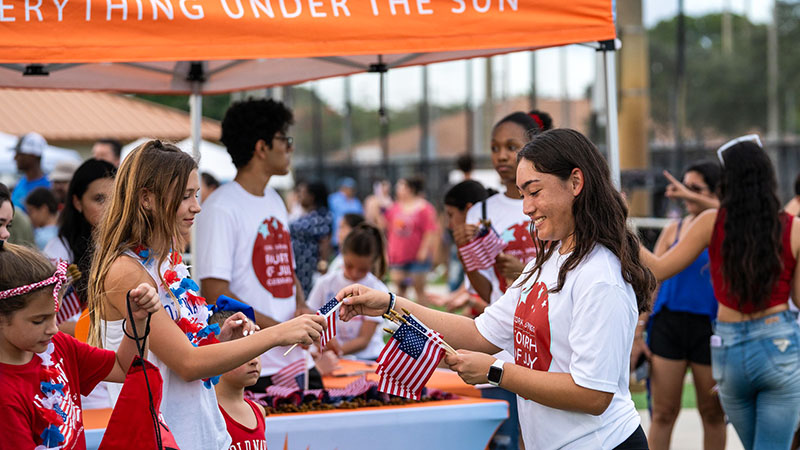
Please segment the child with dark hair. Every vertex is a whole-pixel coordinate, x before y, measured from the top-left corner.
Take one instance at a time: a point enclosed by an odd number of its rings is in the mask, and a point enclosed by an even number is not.
[[[26,209],[34,229],[35,242],[39,250],[44,249],[48,242],[56,236],[58,232],[58,203],[54,195],[50,189],[42,187],[38,187],[32,191],[25,200]]]
[[[308,297],[308,306],[313,309],[319,309],[345,287],[351,284],[357,283],[388,293],[388,289],[381,280],[386,271],[386,247],[382,232],[372,224],[362,223],[354,228],[344,240],[342,245],[343,269],[329,272],[317,280]],[[382,318],[364,317],[357,317],[347,323],[337,319],[337,340],[342,354],[349,354],[364,360],[375,360],[383,347],[383,333],[378,325],[382,322]]]
[[[42,448],[86,449],[80,395],[88,395],[101,380],[122,382],[137,351],[133,340],[124,338],[116,352],[94,348],[58,331],[55,318],[61,302],[61,290],[66,281],[66,263],[62,262],[55,269],[46,257],[34,250],[0,241],[0,311],[0,418],[0,434],[3,448],[25,449]],[[129,303],[134,320],[126,325],[126,336],[134,336],[133,328],[144,334],[146,317],[161,308],[155,288],[143,283],[129,291]]]
[[[548,114],[540,111],[532,111],[528,113],[518,111],[504,117],[493,126],[490,147],[492,163],[506,191],[500,195],[494,195],[470,208],[467,214],[466,224],[457,226],[452,234],[457,245],[463,245],[474,237],[480,221],[487,219],[507,244],[506,249],[497,257],[495,265],[489,269],[465,272],[472,286],[485,303],[495,302],[506,290],[516,277],[520,274],[526,263],[535,257],[536,251],[533,241],[527,231],[529,220],[522,212],[522,201],[515,183],[517,170],[517,154],[532,137],[552,128],[552,120]]]
[[[222,374],[215,388],[219,408],[225,420],[226,426],[232,440],[230,449],[250,449],[255,450],[266,449],[265,428],[265,418],[266,412],[262,406],[244,397],[244,389],[257,383],[260,373],[261,367],[259,358],[256,357],[234,369]],[[234,311],[218,311],[209,318],[209,324],[222,326],[226,319],[234,315]]]

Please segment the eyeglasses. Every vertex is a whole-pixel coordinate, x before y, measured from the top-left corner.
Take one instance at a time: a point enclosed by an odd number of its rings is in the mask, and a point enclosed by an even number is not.
[[[717,154],[720,162],[724,165],[723,152],[736,145],[742,142],[752,142],[762,148],[763,146],[759,137],[757,134],[751,134],[742,136],[729,141],[723,145],[717,150]]]
[[[274,136],[274,139],[282,140],[285,141],[287,146],[293,146],[294,139],[290,136],[276,136],[278,135]]]

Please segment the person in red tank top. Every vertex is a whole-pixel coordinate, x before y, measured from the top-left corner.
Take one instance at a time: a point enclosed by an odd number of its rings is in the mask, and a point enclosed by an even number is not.
[[[800,220],[783,212],[777,196],[775,171],[756,134],[733,140],[719,149],[718,154],[723,169],[720,196],[721,207],[701,213],[680,241],[660,258],[641,247],[641,257],[660,281],[671,277],[692,263],[704,249],[708,248],[713,289],[719,305],[718,317],[711,340],[712,374],[719,387],[721,403],[745,448],[789,448],[794,431],[800,422],[800,379],[795,375],[800,366],[800,333],[795,314],[789,311],[788,300],[791,293],[795,304],[800,303],[800,278],[797,260],[800,255]]]
[[[261,369],[260,358],[256,357],[242,365],[221,375],[219,382],[215,385],[215,389],[219,408],[224,418],[228,432],[231,438],[230,450],[266,450],[265,418],[266,412],[262,406],[244,397],[244,388],[256,384],[259,378]],[[235,313],[231,311],[218,311],[209,320],[210,324],[216,323],[220,324]]]

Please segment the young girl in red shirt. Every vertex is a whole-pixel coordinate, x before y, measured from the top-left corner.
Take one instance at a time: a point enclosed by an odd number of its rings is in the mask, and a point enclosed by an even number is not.
[[[86,449],[80,395],[88,395],[99,381],[123,382],[137,349],[132,339],[124,339],[116,352],[94,348],[58,331],[56,317],[61,299],[60,294],[66,280],[66,263],[62,262],[54,269],[48,259],[34,250],[0,241],[0,359],[0,427],[0,449]],[[143,333],[147,315],[160,309],[160,303],[155,289],[145,283],[130,290],[130,304],[135,324],[127,323],[126,332],[133,336],[132,324]]]

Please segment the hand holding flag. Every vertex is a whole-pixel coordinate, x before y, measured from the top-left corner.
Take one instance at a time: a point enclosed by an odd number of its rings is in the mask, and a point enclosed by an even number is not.
[[[475,237],[467,243],[458,247],[458,251],[460,255],[466,271],[470,272],[478,270],[488,269],[494,265],[496,257],[505,249],[507,245],[494,230],[489,223],[482,222]]]
[[[336,333],[336,325],[337,315],[336,313],[342,304],[334,297],[327,302],[323,307],[318,310],[316,314],[325,318],[327,326],[325,330],[320,337],[320,348],[324,348],[328,341],[335,337]],[[282,355],[285,356],[295,348],[298,344],[294,344]]]

